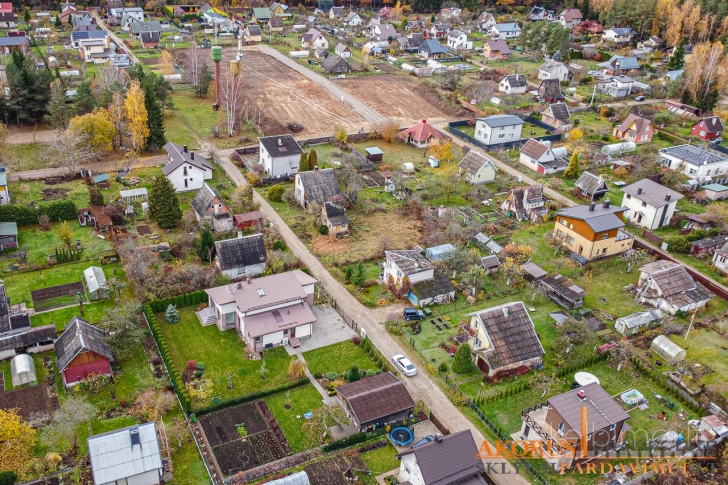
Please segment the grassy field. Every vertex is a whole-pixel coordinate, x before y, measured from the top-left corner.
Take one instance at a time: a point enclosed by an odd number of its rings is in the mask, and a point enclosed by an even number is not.
[[[38,169],[50,166],[45,155],[47,149],[45,144],[39,143],[28,144],[8,145],[4,147],[8,161],[9,159],[8,167],[14,171],[21,171]],[[11,196],[14,196],[11,190]]]
[[[376,367],[375,365],[360,346],[355,345],[349,340],[336,344],[306,352],[303,355],[309,370],[312,374],[321,373],[323,374],[331,372],[342,373],[348,370],[353,366],[357,366],[360,370],[367,369],[372,369]]]
[[[286,393],[280,393],[267,397],[265,401],[271,410],[287,440],[294,454],[317,446],[319,441],[313,436],[307,435],[302,428],[304,419],[302,414],[319,409],[323,406],[322,397],[313,385],[307,385],[290,390],[291,409],[286,409]]]
[[[691,330],[687,340],[681,335],[674,335],[670,336],[671,340],[681,347],[686,350],[689,361],[696,361],[713,370],[713,372],[704,378],[704,382],[709,385],[724,382],[728,373],[728,350],[726,350],[726,340],[717,335],[712,330],[701,328]],[[724,395],[728,395],[728,390],[724,389]]]
[[[80,316],[79,311],[79,307],[77,304],[70,307],[56,310],[33,314],[31,317],[31,327],[38,327],[52,324],[55,325],[58,331],[62,331],[70,320],[75,316]],[[92,324],[100,323],[104,318],[107,311],[115,306],[115,302],[111,299],[98,301],[88,304],[84,303],[84,314],[82,318]]]
[[[363,453],[359,456],[372,474],[371,477],[365,477],[365,483],[369,483],[373,484],[377,483],[374,477],[383,473],[399,468],[400,464],[399,460],[395,458],[397,451],[392,444],[388,442],[387,446]]]

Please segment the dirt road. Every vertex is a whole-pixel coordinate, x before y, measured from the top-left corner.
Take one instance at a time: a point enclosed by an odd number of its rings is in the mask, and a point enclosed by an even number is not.
[[[48,143],[54,140],[56,136],[55,130],[22,131],[10,128],[5,142],[5,143],[9,145],[31,144],[36,143]]]

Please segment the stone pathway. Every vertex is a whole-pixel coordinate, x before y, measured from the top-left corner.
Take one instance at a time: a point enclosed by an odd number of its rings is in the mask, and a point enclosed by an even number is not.
[[[324,405],[335,404],[338,402],[336,397],[328,395],[326,391],[314,377],[310,372],[306,364],[305,373],[311,383],[321,395]],[[295,354],[298,358],[298,359],[305,363],[306,362],[304,358],[302,353],[297,353]]]

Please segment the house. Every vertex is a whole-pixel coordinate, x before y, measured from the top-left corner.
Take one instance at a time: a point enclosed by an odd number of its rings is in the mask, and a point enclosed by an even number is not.
[[[294,348],[300,347],[300,340],[312,337],[316,318],[312,310],[316,280],[300,270],[295,270],[204,290],[208,296],[208,307],[197,313],[200,320],[206,323],[217,325],[220,330],[235,329],[252,351],[257,353],[281,345],[290,345]]]
[[[110,22],[112,19],[118,22],[126,15],[132,18],[136,21],[140,22],[144,21],[144,10],[140,7],[120,7],[118,8],[110,8],[108,12]]]
[[[111,297],[110,296],[110,290],[104,273],[102,268],[97,266],[92,266],[83,271],[83,281],[89,300],[99,300]]]
[[[527,82],[525,76],[522,74],[516,74],[512,75],[507,75],[500,81],[498,91],[511,95],[512,94],[524,94],[527,89]]]
[[[431,441],[415,445],[395,456],[400,461],[399,476],[400,483],[407,483],[421,485],[441,485],[450,484],[485,485],[483,477],[484,465],[478,455],[479,445],[476,445],[471,430],[465,430],[443,436],[438,433]]]
[[[262,234],[256,234],[244,236],[239,232],[238,237],[215,242],[214,249],[215,263],[222,273],[232,279],[243,277],[250,277],[259,275],[265,272],[268,259],[263,236]]]
[[[390,372],[385,372],[374,376],[365,378],[337,387],[337,399],[358,430],[365,431],[381,427],[387,424],[409,418],[416,403],[407,390],[403,383]]]
[[[467,50],[473,50],[473,41],[468,41],[467,34],[460,30],[452,30],[447,33],[447,45],[452,51]]]
[[[283,3],[277,2],[272,2],[270,6],[269,7],[270,12],[274,15],[285,15],[289,8],[289,6]]]
[[[344,17],[345,12],[345,8],[342,6],[338,7],[334,6],[329,11],[329,18],[333,20],[334,19],[340,19]]]
[[[624,193],[622,204],[627,209],[623,215],[632,223],[650,230],[658,229],[669,225],[671,218],[676,210],[677,202],[683,198],[682,194],[676,193],[668,188],[647,178],[621,188]]]
[[[268,22],[273,16],[269,8],[260,7],[262,8],[253,8],[251,21],[257,23],[263,24]]]
[[[565,98],[561,92],[561,85],[559,79],[544,79],[539,86],[538,93],[538,97],[548,103],[564,102]]]
[[[265,172],[271,177],[286,177],[294,174],[298,172],[300,159],[300,155],[303,151],[297,141],[290,134],[259,137],[259,164],[263,166]]]
[[[233,216],[233,222],[236,228],[243,229],[247,227],[251,227],[259,225],[264,223],[265,217],[263,213],[259,211],[252,211],[242,214],[237,214]]]
[[[511,51],[505,40],[499,39],[487,40],[484,45],[484,57],[491,59],[507,59],[511,56]],[[522,74],[512,75],[516,77],[520,76],[524,81],[524,88],[523,92],[525,92],[525,78]]]
[[[24,36],[14,36],[0,37],[0,54],[8,55],[17,50],[24,51],[28,49],[30,45],[29,38],[23,35]]]
[[[114,359],[112,351],[106,341],[106,334],[98,328],[91,325],[86,321],[76,316],[69,323],[63,333],[59,336],[54,345],[57,361],[57,368],[65,386],[72,386],[84,380],[89,374],[111,376],[111,363]]]
[[[640,303],[646,303],[672,315],[679,311],[687,313],[704,307],[714,295],[703,286],[694,280],[682,265],[668,260],[660,260],[640,267],[640,276],[636,286],[636,300]]]
[[[347,15],[343,21],[344,25],[350,27],[361,26],[364,22],[361,16],[356,12],[351,12]]]
[[[682,101],[669,99],[665,101],[665,106],[667,110],[677,115],[696,116],[701,116],[703,112],[702,110],[698,108],[681,102]]]
[[[713,221],[707,219],[705,214],[694,214],[689,216],[684,228],[686,229],[693,230],[708,230],[714,227]]]
[[[75,48],[79,48],[79,41],[85,39],[104,39],[109,36],[106,30],[92,30],[90,31],[74,31],[70,32],[71,46]]]
[[[110,39],[107,35],[101,38],[92,38],[82,39],[77,41],[80,57],[84,62],[94,64],[105,64],[115,52],[111,47]]]
[[[262,42],[262,30],[260,25],[251,23],[246,26],[244,32],[244,37],[246,41],[251,42]]]
[[[651,142],[654,132],[654,128],[651,120],[642,117],[635,114],[630,114],[622,123],[614,128],[613,133],[613,137],[626,141],[630,141],[638,144]]]
[[[539,284],[546,296],[564,308],[571,310],[577,309],[583,307],[583,299],[585,295],[585,291],[570,280],[559,273],[553,273],[539,279]]]
[[[545,9],[545,8],[538,6],[534,6],[528,15],[528,19],[533,22],[540,21],[549,21],[554,20],[554,12]]]
[[[10,195],[8,187],[7,175],[4,173],[0,173],[0,205],[9,204],[11,201]]]
[[[295,198],[302,207],[308,211],[312,210],[311,203],[315,203],[321,205],[327,202],[342,198],[341,192],[336,177],[335,170],[331,168],[323,169],[316,167],[313,170],[297,173],[295,177]]]
[[[131,22],[129,27],[132,35],[141,41],[143,47],[147,48],[150,47],[157,47],[160,45],[162,28],[160,22],[156,21],[148,21],[146,22]]]
[[[427,123],[426,119],[422,119],[421,122],[399,133],[398,138],[406,143],[418,148],[427,148],[433,140],[448,139],[447,137]]]
[[[696,444],[707,448],[712,447],[722,442],[723,440],[728,439],[728,424],[721,418],[715,415],[710,415],[702,418],[697,429],[700,434],[695,438]]]
[[[504,114],[502,115],[492,115],[477,119],[475,130],[475,139],[487,145],[494,145],[516,141],[520,140],[522,128],[525,123],[519,116]]]
[[[466,175],[465,179],[468,183],[473,184],[492,182],[495,178],[496,174],[498,170],[490,159],[474,150],[470,150],[458,164],[460,176]]]
[[[543,445],[539,448],[544,450],[544,459],[555,469],[562,469],[570,468],[581,462],[615,450],[622,447],[630,427],[626,422],[629,417],[617,400],[612,398],[596,381],[550,398],[546,401],[532,406],[522,411],[522,427],[517,438],[529,441],[540,441]],[[581,456],[582,449],[587,449],[586,458]]]
[[[554,128],[558,132],[566,132],[572,128],[573,124],[570,118],[570,113],[567,105],[563,102],[550,103],[542,113],[541,121]]]
[[[316,48],[314,51],[314,57],[318,59],[324,59],[328,56],[328,52],[327,49],[321,48]]]
[[[452,17],[457,17],[461,15],[462,11],[462,9],[458,7],[444,7],[446,8],[441,8],[439,15],[441,18],[448,19]]]
[[[716,236],[714,237],[707,237],[691,242],[691,247],[688,254],[699,256],[712,254],[724,245],[728,240],[728,236]]]
[[[539,67],[538,74],[538,79],[557,79],[560,81],[568,80],[569,81],[573,80],[573,73],[561,62],[551,59],[546,61]]]
[[[435,59],[449,53],[448,48],[442,45],[439,41],[432,39],[427,39],[422,42],[418,48],[418,54],[425,59]]]
[[[17,14],[13,11],[13,7],[12,3],[8,2],[2,2],[0,5],[0,28],[7,29],[12,29],[17,28]]]
[[[602,36],[602,41],[612,42],[616,44],[626,44],[631,42],[634,37],[638,35],[636,31],[630,27],[618,28],[612,27],[603,31]]]
[[[18,248],[18,230],[16,222],[0,222],[0,251],[11,248]]]
[[[585,258],[589,261],[624,253],[633,247],[634,236],[622,229],[625,225],[621,220],[626,207],[616,206],[611,206],[608,198],[603,204],[599,205],[593,202],[591,204],[562,209],[558,211],[555,226],[555,236],[570,248],[575,253]]]
[[[497,306],[464,315],[470,318],[470,326],[476,333],[470,336],[468,341],[471,347],[475,363],[480,370],[487,376],[492,377],[501,372],[525,366],[531,368],[538,366],[542,363],[542,357],[545,353],[535,329],[534,324],[523,302],[518,301]]]
[[[543,187],[540,185],[531,185],[533,186],[519,187],[510,190],[501,206],[501,210],[509,217],[514,216],[518,221],[527,220],[535,221],[549,214],[546,205],[547,200],[543,194]]]
[[[419,31],[423,30],[424,26],[423,22],[420,20],[408,20],[405,26],[405,30],[411,30],[419,32]]]
[[[346,214],[345,208],[341,205],[334,202],[324,202],[322,209],[322,223],[328,227],[328,234],[333,235],[344,234],[348,233],[351,221]]]
[[[104,206],[95,206],[93,207],[85,208],[78,210],[79,223],[83,228],[91,224],[98,231],[105,233],[113,227],[113,223]]]
[[[203,185],[192,200],[191,204],[198,222],[202,224],[206,223],[210,224],[212,230],[223,232],[233,229],[233,220],[229,208],[223,200],[207,183],[203,183]]]
[[[91,178],[92,184],[101,189],[109,189],[109,178],[108,173],[100,173],[102,174],[95,175]]]
[[[375,25],[373,31],[375,39],[381,42],[389,41],[398,38],[398,35],[394,26],[390,24],[385,23],[381,24]]]
[[[592,200],[599,200],[608,192],[608,188],[604,179],[585,170],[581,175],[575,184],[575,188],[579,189],[582,197],[586,197]]]
[[[386,6],[382,8],[380,8],[378,14],[380,19],[384,21],[389,20],[391,14],[392,8],[387,6]]]
[[[485,33],[490,32],[491,28],[496,25],[496,21],[493,15],[486,12],[482,12],[474,22],[474,28],[480,32]]]
[[[648,53],[654,52],[659,50],[664,46],[664,41],[660,37],[656,36],[650,36],[647,40],[643,41],[637,43],[637,47],[642,50]]]
[[[163,147],[168,156],[168,161],[162,168],[162,173],[170,180],[177,193],[194,190],[199,190],[206,180],[212,179],[214,167],[202,156],[196,157],[194,151],[190,151],[187,145],[181,146],[173,142],[169,142]]]
[[[437,39],[443,37],[445,37],[451,28],[451,24],[447,23],[435,23],[429,30],[429,38],[433,39]]]
[[[566,9],[559,14],[558,14],[557,18],[562,27],[570,29],[576,26],[583,21],[583,17],[579,9],[572,8],[570,9]]]
[[[337,55],[342,58],[350,58],[352,57],[352,53],[350,49],[342,43],[338,43],[334,50],[336,55]]]
[[[332,54],[327,56],[325,60],[321,64],[322,70],[327,73],[332,74],[338,74],[345,73],[349,72],[350,68],[348,62],[337,54]]]
[[[273,17],[267,22],[268,32],[270,33],[274,33],[278,34],[283,32],[283,27],[284,27],[282,18],[277,17]]]
[[[577,29],[580,33],[585,34],[598,35],[603,34],[604,28],[598,21],[592,20],[583,20],[577,25]]]
[[[410,284],[411,289],[407,297],[415,306],[426,306],[434,303],[438,304],[453,301],[455,296],[455,288],[445,274],[438,269],[417,250],[390,250],[385,252],[385,261],[383,271],[383,280],[385,284],[398,286]]]
[[[619,75],[598,83],[597,89],[611,97],[618,98],[627,96],[631,93],[633,85],[636,84],[634,80],[627,76]]]
[[[712,116],[703,118],[692,125],[691,133],[690,135],[705,141],[710,141],[721,137],[724,130],[723,122],[719,116]]]
[[[164,469],[155,422],[149,422],[88,437],[88,450],[94,485],[126,484],[131,485],[155,485],[164,483],[163,479]]]
[[[519,37],[521,33],[521,29],[517,23],[502,23],[500,24],[495,24],[491,29],[491,38],[509,39]]]
[[[307,48],[318,48],[329,49],[329,42],[323,35],[320,31],[312,28],[307,33],[302,36],[302,47]]]
[[[658,160],[660,164],[669,168],[681,171],[692,179],[699,180],[710,180],[706,178],[726,174],[728,171],[728,158],[690,144],[687,145],[679,145],[661,149],[658,152]]]
[[[728,198],[728,186],[720,184],[709,184],[701,187],[701,190],[703,190],[707,199],[716,201],[721,200]]]
[[[639,63],[637,57],[626,57],[617,55],[613,55],[609,60],[598,64],[597,65],[602,68],[605,74],[614,75],[626,74],[628,71],[640,69]]]
[[[650,310],[633,313],[624,317],[617,318],[615,322],[615,331],[625,336],[633,335],[638,333],[643,330],[659,324],[663,317],[662,311],[658,309]]]
[[[728,242],[720,248],[714,251],[712,261],[714,268],[724,274],[728,274]]]
[[[541,174],[545,175],[563,172],[568,166],[568,161],[563,157],[555,155],[550,145],[547,145],[534,139],[529,139],[520,150],[519,162],[529,168]]]

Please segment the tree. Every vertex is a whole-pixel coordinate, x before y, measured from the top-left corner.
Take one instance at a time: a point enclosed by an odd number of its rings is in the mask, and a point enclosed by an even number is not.
[[[626,272],[629,273],[635,267],[646,263],[654,260],[656,258],[654,256],[650,255],[647,251],[639,249],[631,249],[624,254],[624,257],[627,261],[628,266]]]
[[[166,75],[170,75],[175,73],[175,63],[172,55],[167,49],[163,49],[161,54],[160,61],[160,69],[162,73]]]
[[[132,144],[135,150],[140,150],[146,143],[149,136],[148,117],[147,109],[145,105],[145,95],[141,88],[139,81],[131,81],[124,106],[129,128],[131,132],[131,138]]]
[[[30,7],[26,6],[24,10],[23,17],[25,23],[28,24],[29,24],[31,18]]]
[[[533,248],[525,244],[508,243],[503,249],[499,255],[505,258],[511,258],[515,260],[518,264],[523,264],[528,261],[531,257],[533,253]]]
[[[316,438],[321,445],[331,440],[329,429],[333,426],[337,426],[342,427],[350,421],[342,407],[336,404],[327,404],[322,407],[313,411],[313,416],[302,424],[302,429],[307,436],[311,436]]]
[[[563,173],[563,177],[567,179],[575,179],[579,177],[579,162],[578,151],[574,151],[574,152],[570,158],[569,164],[566,169]]]
[[[376,130],[384,141],[390,144],[394,142],[400,132],[399,126],[396,122],[392,121],[386,121],[385,123],[377,125]]]
[[[122,145],[123,139],[123,135],[126,130],[127,123],[124,106],[124,98],[121,91],[115,91],[112,97],[111,103],[108,106],[108,111],[110,119],[114,127],[115,136],[113,145],[114,147]]]
[[[272,186],[268,190],[268,196],[269,200],[276,202],[281,202],[283,194],[285,190],[285,186],[281,184],[277,184]]]
[[[178,323],[180,318],[179,313],[175,305],[169,304],[165,312],[165,321],[168,323]]]
[[[95,156],[89,147],[88,141],[89,141],[88,135],[68,128],[57,133],[55,139],[49,144],[46,154],[46,158],[54,164],[58,166],[67,168],[71,174],[75,174],[80,166],[90,160]]]
[[[574,144],[578,144],[582,139],[584,134],[582,129],[575,127],[568,131],[568,139],[570,143]]]
[[[151,86],[145,84],[144,93],[144,97],[145,107],[148,114],[147,123],[149,130],[149,135],[147,139],[146,150],[159,150],[166,144],[165,131],[162,109]]]
[[[298,171],[301,172],[309,171],[311,168],[309,164],[308,154],[304,151],[302,151],[299,161],[299,167]]]
[[[154,180],[148,197],[149,205],[149,215],[150,219],[158,223],[159,227],[163,229],[170,229],[177,226],[182,217],[182,211],[179,204],[179,200],[173,185],[166,176],[157,176]]]
[[[306,364],[302,361],[296,358],[295,358],[290,361],[289,365],[288,372],[289,379],[294,380],[300,379],[305,377]]]
[[[57,14],[55,19],[54,26],[57,30],[59,30],[63,28],[63,27],[62,23],[58,14]]]
[[[346,129],[344,126],[336,125],[334,127],[335,141],[336,141],[342,144],[346,144],[348,140],[348,134]]]
[[[56,445],[56,447],[60,447],[59,443],[63,441],[69,444],[72,448],[76,448],[77,444],[77,431],[80,425],[88,422],[96,415],[97,409],[83,397],[73,394],[69,394],[63,401],[59,409],[54,412],[51,424],[46,427],[43,438],[46,443]]]
[[[99,188],[93,185],[89,185],[89,198],[91,207],[103,207],[105,204],[103,195],[99,189]]]
[[[561,386],[564,384],[564,380],[559,378],[555,373],[547,374],[542,372],[532,377],[528,382],[529,387],[538,391],[542,391],[541,398],[545,397],[547,393],[549,393],[552,388]]]
[[[720,42],[704,43],[695,45],[690,61],[685,66],[685,91],[683,95],[684,102],[690,102],[701,109],[710,110],[716,105],[719,94],[718,89],[728,83],[728,57],[724,55],[724,45]]]
[[[0,485],[15,485],[18,479],[18,474],[13,471],[4,471],[0,473]]]
[[[33,458],[33,449],[36,444],[36,430],[30,427],[17,413],[17,409],[0,409],[0,449],[0,472],[14,472],[18,475],[22,476],[27,467],[27,463]]]
[[[73,107],[73,113],[77,116],[90,113],[97,107],[97,100],[95,96],[90,82],[85,81],[78,84],[74,98]]]
[[[661,172],[660,183],[665,186],[673,190],[678,191],[681,189],[683,183],[687,178],[683,172],[679,170],[673,169],[668,169]]]
[[[348,377],[348,382],[352,383],[357,381],[361,378],[359,370],[357,366],[352,366],[347,375]]]
[[[51,94],[48,106],[48,115],[45,116],[53,129],[65,129],[67,126],[69,115],[66,103],[66,87],[60,79],[55,79],[50,85]]]
[[[308,157],[308,162],[309,170],[311,170],[317,167],[318,165],[318,160],[317,153],[315,149],[312,149]]]
[[[709,205],[705,210],[705,216],[706,220],[714,223],[724,228],[728,228],[728,205],[724,204],[716,204],[714,203]]]
[[[182,448],[183,444],[189,441],[191,437],[189,426],[182,418],[173,418],[169,424],[164,423],[167,439],[173,443],[177,442],[178,448]]]
[[[105,108],[99,108],[92,113],[88,113],[81,116],[77,116],[70,120],[69,126],[69,130],[79,134],[84,137],[86,145],[91,152],[110,152],[113,148],[113,142],[116,134],[114,124],[110,114]]]
[[[463,343],[458,346],[451,368],[452,367],[453,372],[460,374],[467,374],[471,372],[473,367],[471,352],[471,346],[467,343]]]
[[[42,120],[47,113],[47,108],[50,98],[50,85],[54,77],[53,71],[48,69],[37,69],[34,60],[29,56],[25,56],[20,50],[14,50],[6,67],[7,85],[10,91],[10,96],[4,100],[10,119],[14,119],[17,125],[21,123],[34,123]]]
[[[200,234],[197,244],[197,254],[201,261],[211,264],[212,253],[215,246],[215,239],[212,230],[207,223]]]
[[[560,52],[562,56],[566,57],[570,51],[570,44],[569,39],[570,33],[569,29],[563,27],[557,23],[549,24],[549,29],[548,39],[546,43],[546,53],[551,54],[558,52]]]
[[[144,338],[144,331],[141,325],[141,318],[138,309],[140,303],[133,301],[125,301],[117,307],[107,310],[104,317],[104,321],[98,324],[98,327],[108,333],[107,342],[117,356],[124,357],[133,354],[139,347]]]
[[[206,67],[204,56],[205,50],[193,43],[192,47],[186,50],[185,57],[185,76],[192,85],[195,92],[195,96],[200,97],[206,94],[209,87],[209,84],[212,78],[210,70],[205,71]],[[206,72],[209,77],[206,85],[204,85]]]
[[[682,39],[669,59],[666,68],[669,71],[674,71],[679,70],[684,68],[685,64],[685,41],[686,40]]]
[[[485,271],[482,265],[477,264],[469,266],[467,272],[465,273],[464,280],[471,286],[472,290],[472,295],[475,296],[477,288],[482,282],[485,276]]]
[[[185,386],[190,396],[192,404],[196,409],[210,404],[212,396],[214,396],[214,388],[213,383],[209,378],[205,377],[190,383],[186,383]]]
[[[234,129],[239,119],[239,114],[242,107],[243,97],[242,89],[243,83],[243,75],[235,73],[232,69],[228,69],[227,73],[223,77],[221,85],[220,100],[226,120],[228,136],[233,136]]]
[[[453,156],[453,146],[451,140],[439,139],[441,140],[434,140],[429,144],[428,148],[431,154],[436,158],[441,161],[450,161]]]

